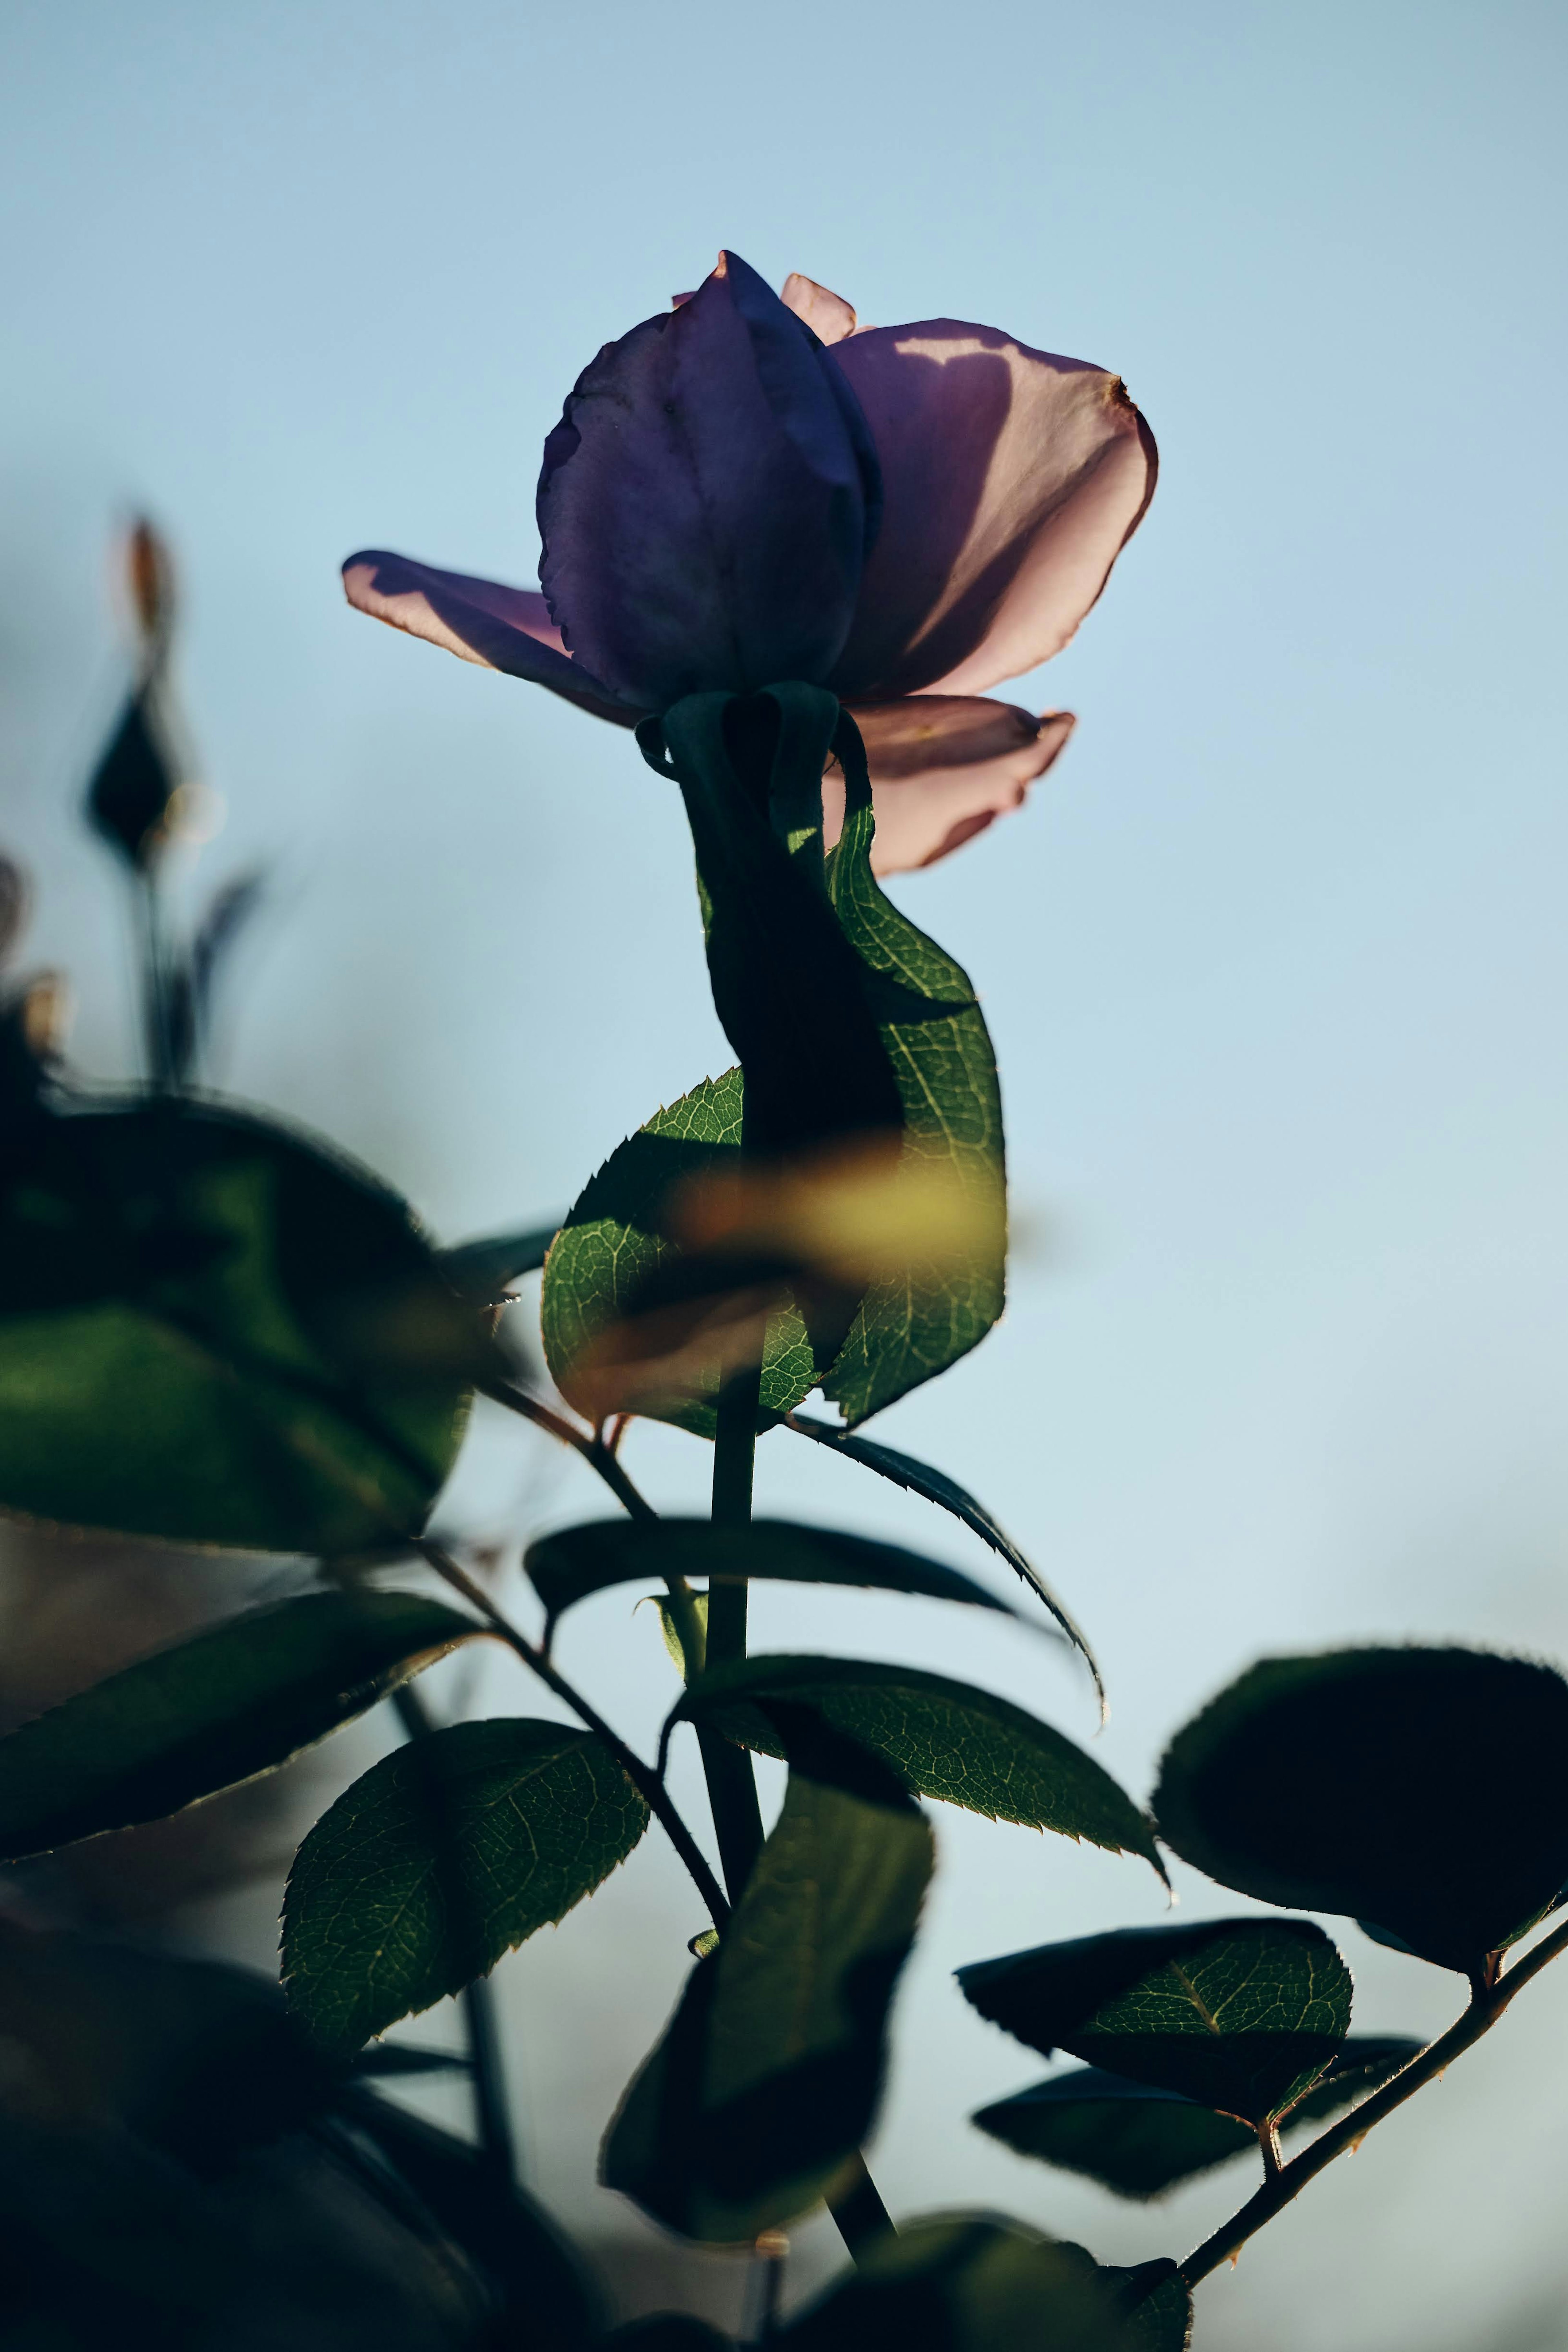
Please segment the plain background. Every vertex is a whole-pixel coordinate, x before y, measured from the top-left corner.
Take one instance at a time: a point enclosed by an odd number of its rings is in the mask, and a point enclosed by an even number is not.
[[[898,894],[981,986],[1002,1065],[1021,1243],[1007,1322],[971,1360],[877,1426],[971,1483],[1053,1577],[1097,1642],[1115,1709],[1097,1752],[1141,1795],[1169,1731],[1256,1654],[1375,1636],[1453,1637],[1568,1656],[1563,724],[1563,17],[1548,5],[906,5],[417,6],[409,0],[10,0],[0,18],[0,839],[32,866],[39,900],[29,955],[72,970],[79,1059],[104,1076],[132,1069],[125,908],[75,805],[126,673],[108,581],[111,531],[144,503],[177,542],[188,592],[180,667],[192,728],[229,814],[187,890],[262,860],[271,896],[234,971],[218,1075],[375,1162],[449,1239],[556,1212],[625,1131],[727,1059],[706,998],[683,824],[623,736],[346,613],[336,565],[366,542],[527,583],[538,446],[579,368],[732,245],[774,280],[802,268],[882,323],[947,313],[1120,370],[1161,440],[1159,497],[1077,645],[1016,695],[1079,710],[1078,739],[1028,811]],[[1199,2352],[1542,2352],[1565,2345],[1568,1983],[1544,1982],[1485,2047],[1321,2182],[1200,2297]],[[942,1811],[943,1874],[899,2008],[897,2070],[873,2168],[898,2210],[988,2202],[1122,2261],[1186,2250],[1243,2195],[1234,2173],[1145,2211],[1008,2156],[965,2119],[1040,2067],[963,2009],[946,1971],[1020,1944],[1165,1916],[1147,1870]],[[653,1839],[593,1904],[500,1970],[529,2176],[575,2227],[636,2241],[636,2224],[591,2182],[594,2138],[674,1995],[697,1905]],[[1082,1679],[1048,1646],[910,1601],[759,1602],[757,1643],[898,1655],[994,1681],[1086,1739],[1094,1721]],[[601,1506],[524,1434],[483,1423],[445,1510],[453,1528],[503,1538]],[[780,1433],[761,1450],[767,1505],[894,1533],[988,1575],[958,1530]],[[580,1612],[567,1661],[643,1738],[670,1696],[652,1616],[611,1595]],[[1364,2029],[1436,2031],[1459,1987],[1344,1932]],[[628,1458],[660,1503],[701,1503],[704,1449],[643,1430]],[[272,1896],[186,1926],[266,1966]],[[1180,1873],[1185,1916],[1242,1907]],[[501,1667],[470,1703],[535,1706]],[[801,2284],[832,2257],[821,2224],[802,2233]]]

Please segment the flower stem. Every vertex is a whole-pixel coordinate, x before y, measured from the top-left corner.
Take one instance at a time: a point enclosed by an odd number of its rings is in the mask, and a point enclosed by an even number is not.
[[[726,1882],[732,1903],[738,1900],[764,1843],[751,1755],[716,1732],[705,1727],[699,1731],[699,1743]],[[749,1525],[760,1366],[733,1375],[720,1394],[714,1465],[712,1519],[715,1526],[743,1529]],[[710,1669],[741,1660],[746,1654],[748,1586],[743,1581],[721,1584],[715,1580],[709,1591],[706,1662]]]
[[[1491,1986],[1479,1978],[1473,1984],[1470,2004],[1453,2026],[1394,2077],[1270,2177],[1237,2213],[1188,2257],[1180,2272],[1190,2289],[1230,2257],[1346,2147],[1351,2147],[1492,2028],[1519,1990],[1568,1947],[1568,1924],[1563,1925]]]

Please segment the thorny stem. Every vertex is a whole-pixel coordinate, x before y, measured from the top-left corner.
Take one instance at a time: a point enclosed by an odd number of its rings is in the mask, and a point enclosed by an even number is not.
[[[490,1627],[612,1751],[665,1830],[709,1910],[714,1924],[722,1933],[731,1909],[710,1869],[656,1772],[641,1759],[559,1673],[546,1654],[513,1626],[456,1560],[440,1546],[427,1540],[418,1546],[421,1555],[484,1619]]]
[[[618,1429],[608,1445],[597,1433],[586,1433],[513,1383],[500,1379],[481,1383],[482,1393],[571,1446],[595,1470],[634,1519],[645,1524],[655,1522],[658,1515],[636,1488],[616,1457],[621,1433]]]
[[[1399,2073],[1269,2179],[1238,2212],[1187,2258],[1180,2272],[1190,2289],[1230,2257],[1343,2150],[1350,2147],[1491,2029],[1520,1990],[1568,1947],[1568,1923],[1564,1923],[1490,1986],[1481,1974],[1473,1981],[1470,2004],[1454,2025]]]

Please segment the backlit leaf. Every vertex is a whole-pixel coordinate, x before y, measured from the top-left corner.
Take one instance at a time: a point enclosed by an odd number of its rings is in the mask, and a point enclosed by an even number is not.
[[[967,1576],[896,1546],[834,1530],[759,1519],[742,1528],[716,1527],[707,1520],[666,1518],[654,1522],[600,1520],[559,1531],[532,1544],[525,1556],[525,1567],[552,1623],[566,1609],[591,1593],[621,1583],[656,1581],[677,1576],[727,1584],[751,1580],[800,1581],[887,1590],[951,1601],[1009,1613],[1008,1605]]]
[[[670,1718],[704,1723],[763,1753],[781,1756],[787,1749],[763,1703],[772,1699],[812,1706],[838,1731],[880,1756],[915,1794],[946,1801],[990,1817],[1083,1839],[1109,1851],[1137,1853],[1162,1869],[1149,1823],[1109,1774],[1070,1739],[1003,1697],[919,1669],[824,1657],[758,1655],[706,1675],[688,1690]]]
[[[1336,2058],[1350,2024],[1351,1977],[1323,1931],[1310,1923],[1263,1918],[1124,1930],[1046,1947],[962,1969],[957,1978],[966,1997],[980,2013],[1046,2055],[1057,2049],[1144,2084],[1179,2092],[1253,2126],[1283,2113]]]
[[[291,2006],[319,2044],[349,2053],[388,2025],[457,1990],[542,1927],[558,1921],[601,1884],[638,1843],[647,1823],[648,1807],[616,1760],[594,1735],[532,1718],[507,1718],[445,1727],[384,1758],[338,1800],[307,1837],[290,1873],[284,1911],[283,1974]]]
[[[322,1591],[249,1611],[121,1670],[0,1739],[0,1858],[10,1860],[167,1814],[278,1765],[370,1707],[408,1676],[485,1627],[437,1601],[401,1592]]]

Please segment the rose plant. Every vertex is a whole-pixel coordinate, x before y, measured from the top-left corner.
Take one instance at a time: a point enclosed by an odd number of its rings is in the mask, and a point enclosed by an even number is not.
[[[1072,1615],[983,1506],[950,1475],[859,1433],[861,1423],[975,1346],[1002,1308],[1007,1234],[1000,1102],[988,1036],[967,974],[883,893],[881,878],[947,855],[1021,800],[1072,726],[988,697],[1069,641],[1150,502],[1155,448],[1118,377],[958,321],[862,330],[847,303],[799,275],[778,295],[731,253],[695,293],[603,347],[544,444],[537,593],[370,551],[344,566],[357,608],[628,729],[689,820],[715,1005],[737,1057],[617,1147],[561,1223],[441,1249],[388,1188],[318,1141],[198,1088],[202,1038],[225,944],[255,892],[231,888],[190,941],[172,936],[159,880],[183,789],[165,677],[172,584],[156,540],[135,543],[138,677],[89,798],[143,913],[147,1082],[134,1097],[95,1096],[59,1058],[35,982],[0,1007],[0,1505],[37,1518],[311,1558],[308,1581],[115,1675],[0,1739],[0,1854],[18,1864],[266,1773],[389,1696],[409,1738],[331,1805],[298,1849],[283,1912],[284,2015],[256,2045],[291,2084],[284,2122],[370,2140],[431,2233],[465,2246],[487,2304],[481,2340],[585,2347],[605,2334],[569,2256],[514,2179],[484,1978],[505,1953],[587,1897],[657,1822],[707,1909],[674,2015],[607,2123],[601,2179],[682,2240],[756,2252],[756,2334],[808,2352],[892,2340],[933,2352],[1186,2345],[1193,2289],[1330,2162],[1479,2037],[1568,1938],[1543,1927],[1568,1885],[1568,1684],[1549,1665],[1457,1648],[1367,1648],[1262,1662],[1175,1736],[1149,1813],[1065,1734],[990,1691],[881,1660],[747,1652],[751,1582],[861,1586],[1030,1618],[1093,1659]],[[894,2222],[867,2171],[894,1994],[934,1865],[926,1802],[946,1802],[1166,1869],[1168,1850],[1259,1906],[1232,1917],[1112,1931],[966,1967],[962,1996],[1029,2049],[1077,2061],[974,2118],[1007,2147],[1141,2199],[1253,2150],[1261,2182],[1203,2246],[1124,2270],[984,2213]],[[598,1473],[616,1510],[528,1545],[527,1623],[429,1519],[477,1391],[549,1432]],[[1006,1590],[897,1545],[751,1514],[755,1447],[796,1438],[826,1446],[946,1512],[1010,1571]],[[657,1755],[638,1754],[556,1662],[558,1622],[588,1595],[622,1585],[657,1598],[672,1697]],[[1338,1916],[1467,1982],[1469,2005],[1432,2046],[1353,2033],[1351,1975],[1319,1916]],[[435,2058],[378,2037],[451,1993],[467,2001],[480,2156],[400,2123],[373,2078]],[[409,1685],[429,1662],[482,1637],[505,1643],[573,1718],[433,1722]],[[711,1517],[658,1517],[628,1473],[622,1440],[635,1415],[666,1419],[713,1448]],[[853,2267],[788,2323],[777,2294],[789,2223],[825,2203]],[[225,2341],[239,2290],[222,2264],[197,2276],[170,2342]],[[665,1778],[674,1741],[699,1746],[713,1832],[682,1817]],[[549,1395],[514,1332],[514,1283],[538,1270]],[[190,2157],[123,2101],[113,2127],[176,2168]],[[717,2339],[675,2316],[631,2334],[673,2351]],[[782,1811],[764,1823],[754,1755],[788,1764]],[[25,898],[0,871],[0,947],[13,947]]]

